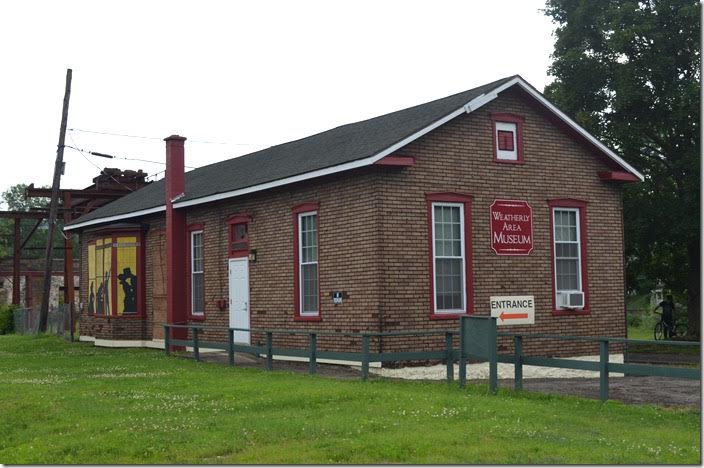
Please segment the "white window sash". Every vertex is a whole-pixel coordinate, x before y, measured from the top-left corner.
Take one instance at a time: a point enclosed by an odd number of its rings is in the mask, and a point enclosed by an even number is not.
[[[204,269],[198,270],[195,269],[195,244],[194,240],[196,235],[200,234],[200,250],[201,260],[204,264],[204,257],[203,250],[204,246],[203,239],[203,233],[202,229],[197,231],[191,231],[190,235],[191,253],[190,251],[191,273],[190,277],[191,287],[191,315],[204,315],[204,310],[196,310],[195,297],[194,277],[198,274],[203,275]],[[205,286],[203,281],[203,287]]]
[[[465,263],[465,245],[464,204],[460,203],[440,202],[433,202],[431,205],[432,245],[433,291],[433,309],[435,314],[452,314],[465,313],[467,309],[466,296],[466,285],[467,281]],[[460,270],[462,274],[461,290],[462,294],[461,300],[464,308],[454,309],[438,309],[437,302],[437,273],[436,259],[461,259],[461,265]],[[460,256],[440,256],[436,255],[435,207],[455,207],[459,208],[460,222]]]
[[[310,212],[298,213],[298,256],[299,262],[298,269],[299,273],[298,277],[299,305],[299,315],[304,316],[318,316],[320,307],[319,299],[317,302],[317,310],[313,311],[304,311],[304,300],[305,292],[303,287],[304,283],[303,278],[303,265],[318,265],[319,252],[318,251],[318,233],[319,229],[317,211],[308,211]],[[303,262],[303,242],[302,219],[307,216],[315,216],[316,222],[316,240],[316,261],[312,262]],[[318,283],[316,293],[319,298],[320,285]],[[317,273],[319,278],[319,271],[316,269]]]
[[[554,286],[555,294],[567,292],[583,292],[582,257],[582,245],[580,219],[580,208],[565,208],[555,207],[552,209],[553,233],[553,250]],[[577,289],[562,290],[558,289],[557,274],[557,260],[558,262],[557,247],[558,244],[575,244],[577,247],[577,267],[576,271],[578,280]],[[557,229],[556,212],[571,212],[575,214],[576,241],[557,241]],[[576,257],[558,257],[561,258],[573,260]]]

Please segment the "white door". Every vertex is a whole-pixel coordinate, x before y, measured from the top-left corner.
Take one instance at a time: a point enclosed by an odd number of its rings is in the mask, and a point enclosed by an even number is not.
[[[229,259],[229,324],[230,328],[250,328],[249,295],[248,264],[248,259],[246,257],[238,259]],[[250,331],[234,331],[234,341],[238,343],[245,343],[250,344]]]

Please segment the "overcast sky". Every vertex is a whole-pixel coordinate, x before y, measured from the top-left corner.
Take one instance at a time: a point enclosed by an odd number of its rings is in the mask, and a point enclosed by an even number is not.
[[[164,162],[164,137],[175,133],[187,137],[186,165],[197,167],[463,91],[508,75],[519,74],[541,91],[548,82],[547,69],[553,42],[553,25],[541,11],[545,0],[439,1],[178,1],[9,1],[0,3],[0,42],[3,46],[0,82],[0,133],[3,141],[0,192],[17,183],[51,185],[67,68],[74,69],[66,145],[123,157]],[[164,164],[97,158],[66,148],[64,158],[66,169],[61,188],[85,188],[102,168],[141,169],[152,175],[163,171]],[[149,137],[131,138],[92,133],[86,131]]]

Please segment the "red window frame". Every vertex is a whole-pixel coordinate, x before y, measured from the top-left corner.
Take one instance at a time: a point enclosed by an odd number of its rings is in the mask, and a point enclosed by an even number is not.
[[[492,131],[492,145],[494,162],[500,163],[517,164],[524,164],[523,141],[523,129],[524,117],[518,115],[507,113],[491,113]],[[508,123],[512,123],[516,125],[516,145],[517,159],[515,160],[501,159],[498,158],[497,138],[498,140],[497,122]]]
[[[451,192],[444,192],[440,193],[426,193],[427,217],[428,242],[429,288],[429,307],[431,320],[457,319],[462,315],[473,314],[473,304],[474,294],[473,287],[472,264],[471,208],[472,196],[466,194]],[[460,313],[448,313],[438,312],[435,308],[435,274],[433,224],[433,206],[435,202],[444,203],[455,203],[463,205],[464,229],[465,289],[466,294],[464,312]]]
[[[587,202],[582,200],[566,198],[564,199],[552,199],[548,201],[550,224],[550,236],[552,287],[552,315],[557,316],[580,315],[590,315],[590,309],[588,279],[588,267],[587,246],[588,242],[586,216]],[[581,309],[559,309],[556,304],[555,252],[554,229],[554,209],[559,209],[566,208],[578,209],[579,215],[580,259],[581,263],[580,268],[582,288],[584,295],[584,307]]]
[[[189,320],[198,321],[202,321],[206,319],[207,300],[205,300],[205,290],[204,293],[204,298],[203,311],[200,313],[194,313],[193,308],[192,285],[193,278],[192,271],[193,264],[192,251],[192,233],[195,232],[201,231],[203,236],[203,255],[205,259],[205,227],[204,223],[195,223],[187,225],[187,255],[188,263],[186,285],[187,283],[187,316]],[[205,266],[203,269],[204,284],[205,286]]]
[[[95,245],[98,238],[105,239],[110,238],[112,244],[117,243],[117,237],[133,236],[137,238],[138,246],[136,275],[138,279],[137,288],[137,313],[124,313],[121,315],[117,315],[117,296],[116,292],[118,286],[117,275],[115,271],[111,271],[111,280],[110,287],[113,292],[110,303],[111,309],[110,314],[86,313],[86,315],[99,318],[124,319],[142,319],[146,317],[146,281],[145,276],[146,250],[144,241],[145,238],[143,230],[126,229],[120,229],[98,230],[91,232],[97,237],[86,244],[86,248],[91,245]],[[111,254],[111,263],[113,268],[117,268],[117,249],[113,247]],[[86,281],[87,286],[89,289],[89,281]],[[88,289],[87,294],[91,293]]]
[[[304,321],[313,322],[322,320],[322,310],[320,276],[321,257],[320,252],[320,214],[319,203],[315,202],[307,202],[292,207],[293,229],[294,291],[293,297],[294,299],[294,321]],[[318,315],[301,315],[300,292],[300,267],[299,263],[300,259],[299,252],[299,214],[308,212],[316,212],[318,232],[317,238],[318,256]]]
[[[228,252],[229,258],[237,258],[248,257],[250,248],[249,229],[249,225],[252,219],[251,215],[247,213],[240,213],[231,215],[226,222],[229,226],[228,241]],[[236,226],[245,224],[246,234],[246,238],[240,242],[246,243],[246,247],[239,249],[233,249],[232,246],[235,241]]]

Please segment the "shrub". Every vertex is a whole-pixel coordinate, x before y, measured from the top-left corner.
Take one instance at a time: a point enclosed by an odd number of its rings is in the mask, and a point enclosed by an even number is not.
[[[0,335],[9,334],[14,333],[14,319],[13,315],[15,308],[13,305],[0,305]]]
[[[638,314],[634,312],[629,311],[628,314],[628,325],[634,327],[640,327],[643,321],[641,316]]]

